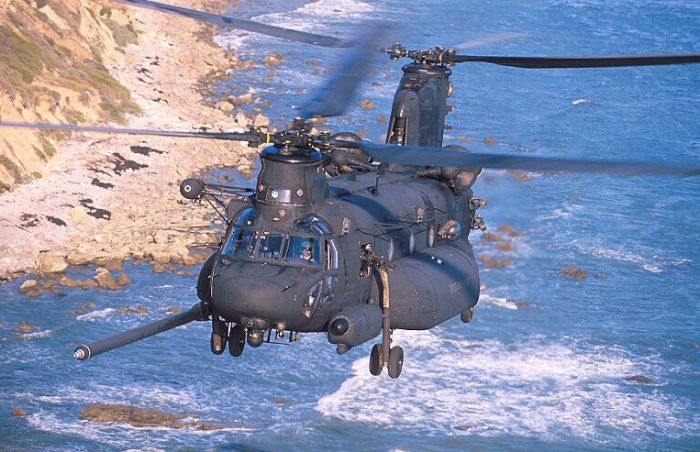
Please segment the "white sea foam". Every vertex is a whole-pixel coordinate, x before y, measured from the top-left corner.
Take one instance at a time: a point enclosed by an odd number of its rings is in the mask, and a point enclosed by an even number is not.
[[[635,252],[613,249],[595,245],[585,244],[575,240],[572,245],[580,252],[621,262],[626,262],[634,264],[651,273],[661,273],[669,266],[677,266],[689,264],[693,261],[684,258],[668,259],[661,258],[657,256],[644,256]]]
[[[575,213],[582,210],[582,206],[575,204],[564,202],[561,207],[555,209],[550,213],[546,215],[541,215],[537,217],[537,220],[546,220],[567,219],[571,218]]]
[[[25,418],[30,425],[39,430],[73,436],[78,436],[97,443],[120,447],[131,447],[135,444],[142,444],[138,450],[170,450],[174,442],[182,442],[184,438],[191,435],[206,436],[235,433],[246,434],[256,430],[246,427],[227,427],[216,430],[179,429],[166,427],[134,427],[129,425],[116,423],[98,423],[74,419],[59,417],[50,412],[40,411]],[[153,432],[158,432],[158,435],[153,435]],[[167,447],[162,449],[158,446]]]
[[[46,338],[52,337],[55,331],[51,330],[44,330],[46,331],[41,331],[21,334],[19,337],[22,339],[27,340]]]
[[[273,13],[256,16],[252,20],[262,23],[303,31],[333,35],[334,25],[339,22],[358,21],[365,18],[367,13],[375,10],[374,6],[370,3],[353,0],[321,0],[308,3],[292,11]],[[227,33],[222,33],[215,38],[215,42],[220,46],[235,49],[241,49],[246,45],[251,36],[251,32],[241,31],[234,31]]]
[[[619,349],[589,348],[579,351],[564,345],[543,343],[540,339],[508,345],[495,340],[477,341],[457,341],[441,338],[432,332],[401,332],[394,337],[406,350],[406,359],[400,382],[393,381],[385,375],[374,377],[369,374],[367,357],[353,363],[353,376],[344,382],[337,391],[320,399],[315,407],[320,413],[349,421],[373,423],[433,434],[474,434],[490,436],[505,434],[555,439],[563,432],[586,439],[603,441],[611,435],[618,439],[645,433],[672,437],[684,434],[700,435],[700,415],[689,415],[690,404],[687,400],[631,387],[623,382],[625,376],[643,373],[657,380],[663,369],[648,358],[631,357]]]
[[[592,102],[591,100],[585,98],[581,98],[573,101],[572,100],[572,105],[576,106],[574,105],[588,104]]]
[[[515,310],[519,309],[518,304],[512,300],[504,297],[496,297],[485,293],[481,293],[479,299],[479,304],[487,304],[511,310]]]
[[[113,313],[117,311],[113,308],[106,308],[104,309],[92,311],[88,313],[79,315],[75,318],[78,320],[90,320],[107,317],[113,314]]]

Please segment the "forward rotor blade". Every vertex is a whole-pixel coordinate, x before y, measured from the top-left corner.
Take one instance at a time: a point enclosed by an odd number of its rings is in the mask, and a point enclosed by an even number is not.
[[[199,132],[177,131],[168,131],[144,129],[117,128],[98,126],[85,126],[65,124],[35,123],[0,121],[0,127],[33,129],[84,132],[112,134],[121,134],[151,136],[178,137],[183,138],[196,138],[240,141],[259,142],[260,138],[258,134],[251,132]]]
[[[215,24],[234,27],[240,29],[288,40],[325,47],[349,47],[348,43],[337,38],[264,24],[242,19],[176,6],[148,0],[117,0],[117,1],[135,6],[149,9],[177,14],[194,19]]]
[[[631,55],[609,56],[573,57],[529,57],[507,56],[481,56],[459,55],[445,56],[445,61],[450,63],[471,62],[479,62],[530,69],[553,68],[594,68],[613,67],[670,65],[700,63],[700,53],[692,54],[662,55]]]
[[[314,95],[300,110],[302,117],[307,119],[313,117],[328,117],[341,115],[350,103],[360,83],[367,75],[372,62],[378,54],[377,50],[381,41],[387,30],[385,23],[364,24],[364,37],[357,42],[357,46],[345,57],[335,72],[316,90]]]
[[[457,45],[453,46],[454,49],[459,50],[465,50],[471,48],[494,43],[514,40],[526,38],[528,36],[524,33],[510,32],[504,32],[502,33],[492,34],[479,37],[471,40],[465,41]]]
[[[662,175],[684,177],[700,175],[700,167],[691,168],[680,166],[652,163],[620,161],[592,160],[584,160],[535,156],[508,155],[485,153],[475,153],[456,150],[414,146],[401,146],[361,142],[341,141],[340,145],[361,149],[374,159],[386,163],[394,163],[412,166],[429,166],[461,168],[517,169],[535,171],[582,172],[607,173],[621,175]]]

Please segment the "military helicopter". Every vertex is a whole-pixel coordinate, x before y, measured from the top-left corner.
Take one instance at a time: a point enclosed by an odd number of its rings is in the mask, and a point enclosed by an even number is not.
[[[211,321],[210,349],[220,355],[228,347],[231,356],[241,357],[246,344],[255,348],[266,342],[295,341],[300,332],[325,333],[340,355],[383,334],[371,351],[368,370],[376,376],[386,367],[390,378],[399,378],[405,357],[401,346],[391,346],[394,329],[427,330],[458,315],[464,323],[470,322],[479,299],[480,275],[469,238],[470,230],[487,228],[476,212],[486,203],[471,190],[483,168],[565,172],[601,172],[624,175],[663,175],[683,177],[700,175],[700,169],[652,163],[570,159],[470,152],[458,146],[442,147],[452,64],[473,61],[524,68],[582,68],[699,63],[700,54],[581,57],[525,57],[460,55],[451,49],[410,50],[400,44],[381,47],[383,26],[366,26],[362,41],[353,42],[145,0],[119,0],[127,3],[317,46],[348,48],[349,53],[336,71],[304,106],[290,128],[273,133],[252,129],[245,132],[184,132],[67,125],[0,122],[0,126],[244,141],[255,147],[269,143],[260,154],[262,166],[254,188],[219,185],[192,178],[182,181],[179,192],[189,200],[209,202],[227,222],[224,239],[202,267],[197,282],[198,302],[189,310],[77,348],[72,356],[82,360],[194,321]],[[378,50],[394,60],[409,58],[395,94],[385,143],[371,143],[352,133],[315,132],[311,119],[342,115]]]

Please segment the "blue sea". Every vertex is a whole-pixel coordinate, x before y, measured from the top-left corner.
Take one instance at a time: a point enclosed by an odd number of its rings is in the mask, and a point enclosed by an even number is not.
[[[154,273],[149,264],[125,266],[134,283],[120,291],[63,289],[63,296],[47,294],[31,300],[18,292],[23,279],[0,286],[0,436],[0,449],[23,450],[408,450],[641,450],[700,450],[700,179],[530,174],[526,182],[506,172],[486,171],[474,188],[490,204],[480,211],[493,232],[506,223],[519,231],[512,251],[500,251],[478,231],[471,236],[477,252],[513,262],[508,268],[482,269],[483,292],[471,325],[453,319],[429,331],[395,333],[395,341],[405,349],[406,361],[401,378],[373,377],[368,372],[369,343],[340,357],[323,335],[304,335],[298,344],[247,349],[241,360],[209,353],[209,324],[192,324],[83,363],[70,358],[74,346],[161,317],[170,306],[188,307],[196,301],[195,276]],[[478,150],[570,157],[651,160],[698,166],[700,162],[700,65],[614,69],[526,70],[483,64],[465,64],[453,67],[455,91],[445,143],[460,143]],[[321,0],[314,2],[241,0],[231,11],[263,22],[339,36],[358,36],[358,23],[371,18],[391,21],[396,39],[413,48],[454,45],[493,34],[522,33],[524,37],[469,48],[465,53],[511,55],[571,55],[700,52],[700,3],[689,1],[665,0],[630,2],[596,0],[486,1]],[[260,62],[270,50],[284,54],[282,65],[235,72],[219,87],[223,95],[250,91],[272,103],[255,105],[279,127],[284,125],[322,77],[317,69],[336,65],[344,51],[309,47],[250,34],[222,31],[218,43],[239,46],[238,54]],[[82,408],[95,402],[122,403],[188,415],[229,428],[208,432],[92,423],[79,419]],[[377,109],[351,108],[346,115],[329,121],[334,130],[362,131],[371,137],[382,129],[380,115],[389,115],[392,95],[401,74],[401,63],[381,59],[354,104],[368,98]],[[566,280],[560,270],[574,265],[588,272],[587,280]],[[12,327],[25,320],[36,326],[36,333],[17,337]],[[123,306],[149,308],[147,316],[117,314]],[[25,407],[29,416],[11,417],[14,407]],[[71,270],[90,275],[95,269]]]

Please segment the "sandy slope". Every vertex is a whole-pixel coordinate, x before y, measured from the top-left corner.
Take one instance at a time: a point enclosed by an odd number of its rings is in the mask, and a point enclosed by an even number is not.
[[[60,144],[57,155],[50,161],[45,176],[0,196],[0,277],[9,278],[37,270],[37,257],[44,267],[62,267],[64,259],[73,264],[98,261],[102,258],[148,258],[163,262],[189,261],[186,245],[196,239],[195,234],[182,231],[208,225],[204,217],[210,210],[187,203],[179,194],[179,181],[208,165],[226,165],[250,167],[257,151],[239,144],[212,141],[122,136],[76,135]],[[236,61],[211,42],[212,30],[189,19],[134,8],[140,43],[126,47],[125,54],[116,53],[106,64],[114,76],[129,89],[144,114],[130,118],[130,127],[185,130],[204,128],[216,130],[238,130],[232,117],[203,104],[197,83],[211,73],[235,66]],[[225,1],[170,1],[205,8],[222,8]]]

